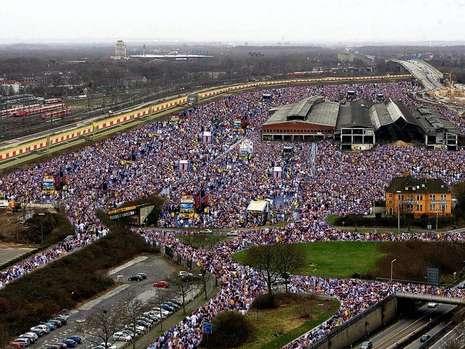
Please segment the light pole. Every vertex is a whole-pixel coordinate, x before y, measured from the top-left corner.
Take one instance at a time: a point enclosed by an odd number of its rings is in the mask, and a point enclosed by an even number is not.
[[[44,243],[44,239],[43,224],[43,220],[42,222],[44,215],[45,217],[45,213],[41,212],[39,213],[38,214],[40,218],[39,217],[41,232],[41,245],[45,244]]]
[[[394,263],[398,260],[396,259],[392,259],[394,260],[391,260],[390,277],[390,281],[392,284],[393,278],[393,267]]]
[[[398,222],[398,232],[400,235],[400,197],[401,191],[396,191],[397,195],[398,202],[397,203]]]

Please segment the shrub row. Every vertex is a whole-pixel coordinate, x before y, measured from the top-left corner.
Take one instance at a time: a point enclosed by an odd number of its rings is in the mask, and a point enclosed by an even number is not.
[[[0,324],[6,324],[9,334],[14,335],[22,332],[42,321],[47,319],[63,309],[72,309],[79,303],[90,298],[112,286],[115,282],[105,275],[104,271],[138,255],[144,252],[155,252],[152,248],[148,247],[142,237],[131,232],[126,228],[112,224],[110,234],[91,245],[70,255],[60,259],[8,285],[0,291]]]

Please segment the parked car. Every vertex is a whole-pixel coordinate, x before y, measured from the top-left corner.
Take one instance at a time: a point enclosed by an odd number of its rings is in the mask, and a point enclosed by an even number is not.
[[[187,271],[179,271],[178,274],[179,277],[183,279],[193,278],[191,277],[195,276],[191,273]]]
[[[176,304],[180,307],[182,306],[182,303],[178,301],[175,299],[170,299],[169,302]]]
[[[82,338],[81,337],[76,335],[71,335],[73,336],[70,336],[66,339],[70,339],[74,341],[79,344],[83,343],[82,342]]]
[[[63,344],[64,342],[68,348],[74,348],[78,345],[77,344],[74,340],[70,339],[67,339],[63,340]]]
[[[127,342],[131,341],[133,337],[127,333],[123,332],[124,331],[120,331],[113,334],[113,338],[118,341],[122,341]]]
[[[164,280],[159,280],[161,281],[156,281],[153,285],[153,287],[158,288],[169,288],[169,284],[168,282]]]
[[[128,279],[128,281],[136,281],[138,282],[143,280],[143,279],[140,275],[136,274],[135,275],[131,275]]]
[[[29,338],[33,341],[32,342],[38,341],[37,340],[39,337],[36,333],[32,332],[27,332],[25,333],[20,335],[19,337],[24,337]]]
[[[427,334],[425,334],[420,337],[420,342],[423,343],[427,342],[431,337],[431,335]]]
[[[360,349],[372,349],[373,347],[373,345],[371,341],[366,341],[362,343],[360,347]]]
[[[143,280],[147,279],[147,275],[144,273],[140,272],[136,274],[141,277]]]
[[[32,345],[32,340],[28,338],[23,337],[19,337],[17,338],[12,342],[24,343],[25,348],[26,347],[30,345],[31,343]]]
[[[162,303],[164,304],[161,304],[161,308],[166,310],[170,312],[171,313],[175,312],[177,310],[174,307],[166,303]]]
[[[55,325],[55,328],[59,328],[63,326],[62,322],[58,320],[52,319],[47,322]]]
[[[40,336],[42,336],[50,332],[49,328],[47,326],[43,325],[36,325],[38,326],[31,327],[30,330],[35,333],[36,333]]]
[[[47,333],[44,329],[35,327],[33,327],[29,330],[34,333],[35,333],[40,337],[47,334]]]
[[[168,311],[162,308],[156,307],[152,309],[159,314],[161,313],[162,317],[164,318],[170,315],[171,313]]]
[[[167,304],[171,306],[176,310],[179,310],[181,306],[182,305],[178,305],[178,304],[171,301],[168,301],[164,303]]]
[[[55,324],[48,322],[44,322],[39,325],[42,325],[48,328],[49,332],[50,332],[56,329],[57,328]]]
[[[26,348],[26,346],[24,342],[11,341],[9,344],[12,348],[19,349]]]

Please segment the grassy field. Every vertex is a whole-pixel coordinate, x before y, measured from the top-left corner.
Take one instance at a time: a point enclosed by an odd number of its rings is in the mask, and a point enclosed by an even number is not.
[[[332,316],[339,307],[338,301],[311,297],[277,295],[279,307],[273,309],[259,310],[253,309],[248,312],[247,317],[251,322],[254,328],[253,337],[239,348],[244,349],[270,349],[279,348],[313,328]]]
[[[201,248],[208,249],[214,247],[214,246],[227,238],[228,237],[224,235],[212,234],[207,234],[197,233],[199,234],[187,235],[180,236],[180,240],[185,244],[197,249]]]
[[[305,275],[314,275],[326,277],[333,277],[344,278],[351,277],[354,273],[365,274],[374,269],[377,263],[386,254],[379,249],[379,243],[369,242],[336,241],[338,242],[323,242],[299,244],[299,248],[303,249],[306,261],[306,266],[298,273]],[[234,258],[239,262],[243,261],[247,251],[240,251]]]
[[[394,279],[418,281],[424,281],[427,267],[436,267],[440,269],[442,283],[447,284],[454,281],[453,273],[456,273],[457,280],[465,277],[465,244],[452,242],[429,242],[412,240],[400,242],[377,242],[343,241],[307,243],[296,245],[304,251],[306,265],[296,274],[307,275],[313,275],[325,277],[346,278],[354,277],[371,279],[376,278],[390,278],[391,261],[396,259],[393,270]],[[244,261],[247,251],[240,251],[233,258],[240,263]]]

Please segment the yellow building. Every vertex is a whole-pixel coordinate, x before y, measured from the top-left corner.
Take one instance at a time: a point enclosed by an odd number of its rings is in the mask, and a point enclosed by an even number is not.
[[[418,179],[411,176],[395,177],[386,190],[385,196],[386,206],[386,215],[407,214],[412,214],[416,218],[423,216],[450,216],[452,212],[452,197],[451,192],[447,185],[440,179]]]

